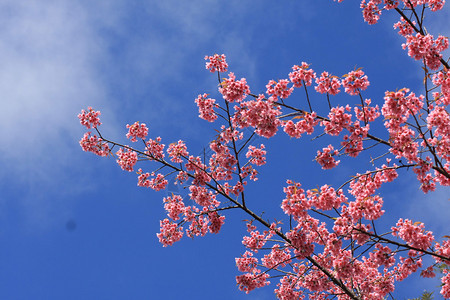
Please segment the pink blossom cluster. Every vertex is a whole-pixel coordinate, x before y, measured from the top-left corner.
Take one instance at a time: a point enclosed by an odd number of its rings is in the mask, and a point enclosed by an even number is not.
[[[286,275],[281,278],[279,284],[277,285],[278,289],[275,289],[275,293],[278,299],[284,300],[299,299],[304,299],[304,296],[301,290],[297,290],[299,287],[299,281],[297,277],[297,276],[290,275]]]
[[[220,216],[214,209],[221,204],[219,201],[215,200],[215,195],[205,195],[204,190],[208,193],[206,189],[192,185],[190,186],[191,194],[191,198],[203,206],[202,212],[196,206],[185,206],[183,199],[180,195],[174,195],[164,198],[164,207],[167,213],[167,216],[174,221],[179,221],[182,217],[184,221],[180,223],[177,228],[177,232],[183,233],[182,223],[189,224],[188,228],[186,230],[186,235],[191,238],[197,236],[204,236],[208,231],[212,233],[218,233],[224,223],[225,216]],[[161,226],[161,233],[165,229]],[[160,240],[164,246],[164,240]],[[195,188],[200,188],[196,190]]]
[[[355,107],[354,109],[355,115],[358,120],[368,122],[372,122],[377,118],[380,116],[380,110],[377,104],[375,107],[370,106],[371,102],[371,99],[367,99],[363,102],[365,102],[363,109],[358,108],[360,107]]]
[[[220,230],[223,224],[224,224],[225,216],[222,215],[222,216],[217,213],[217,211],[212,211],[207,214],[208,218],[210,222],[208,228],[210,232],[215,234],[219,233]]]
[[[309,113],[305,113],[301,116],[297,117],[302,119],[301,120],[295,123],[291,120],[281,123],[284,128],[285,133],[289,135],[291,137],[300,138],[304,133],[311,134],[314,132],[314,127],[319,124],[319,120],[317,119],[317,115],[315,112]]]
[[[146,138],[148,133],[148,129],[145,123],[138,124],[140,123],[138,122],[136,122],[132,125],[127,124],[126,127],[129,130],[126,136],[129,139],[133,142],[137,142],[137,138],[144,139]]]
[[[226,61],[226,57],[224,54],[218,55],[220,54],[215,54],[212,56],[205,56],[204,60],[209,60],[209,62],[206,62],[206,69],[211,70],[209,71],[213,73],[217,71],[220,72],[226,72],[228,67],[228,65]]]
[[[285,248],[281,249],[279,244],[275,244],[272,248],[270,253],[264,256],[261,261],[264,266],[269,269],[280,267],[284,267],[289,263],[291,262],[291,257],[289,248]]]
[[[208,94],[204,93],[206,94],[200,95],[195,99],[195,103],[196,103],[199,109],[199,117],[209,122],[214,122],[217,118],[217,116],[215,112],[214,113],[214,108],[218,106],[215,103],[216,99],[207,98]]]
[[[210,143],[210,148],[214,152],[209,161],[209,167],[211,171],[211,175],[214,179],[219,180],[231,180],[232,178],[233,171],[235,171],[237,162],[236,158],[230,153],[230,150],[227,146],[228,142],[223,139],[219,139]]]
[[[447,71],[441,71],[434,75],[433,78],[433,84],[436,86],[441,86],[441,89],[442,93],[447,100],[443,103],[442,104],[446,105],[450,105],[450,73],[447,69]]]
[[[345,113],[351,111],[351,107],[347,104],[346,107],[339,106],[331,108],[330,112],[328,116],[329,121],[322,121],[322,123],[325,127],[325,132],[330,135],[335,136],[339,135],[342,131],[342,130],[350,127],[352,123],[351,118],[351,114]]]
[[[164,247],[170,246],[181,239],[183,235],[183,231],[179,228],[177,224],[172,222],[168,219],[167,218],[161,221],[160,222],[160,233],[157,234],[158,240],[162,243]]]
[[[146,149],[145,153],[149,155],[153,158],[156,159],[163,159],[165,155],[164,153],[164,149],[165,145],[161,143],[161,137],[157,137],[155,140],[151,139],[149,139],[146,143]]]
[[[233,118],[234,123],[243,128],[251,126],[256,128],[255,132],[261,136],[269,138],[275,135],[281,122],[277,117],[281,114],[280,108],[274,104],[274,100],[270,99],[265,100],[264,95],[260,95],[256,100],[252,100],[241,103],[239,107],[235,106],[236,112]]]
[[[427,126],[429,130],[433,130],[433,126],[435,128],[434,133],[436,136],[440,136],[444,139],[449,139],[450,137],[450,116],[446,109],[442,106],[436,106],[430,113],[427,117]]]
[[[373,266],[377,267],[382,266],[386,269],[387,269],[393,266],[395,262],[394,254],[390,248],[386,246],[384,246],[379,243],[378,243],[374,246],[378,249],[377,250],[369,254],[370,259],[370,263],[373,263]]]
[[[447,274],[441,279],[442,285],[442,287],[440,292],[444,298],[450,298],[450,272],[447,270],[443,270],[444,274]]]
[[[347,127],[351,135],[344,135],[343,140],[341,143],[345,150],[344,151],[348,156],[353,157],[357,157],[363,149],[363,139],[366,138],[370,127],[369,124],[364,126],[360,126],[360,121],[355,121],[352,126]]]
[[[95,135],[91,136],[91,132],[87,132],[80,141],[79,143],[83,150],[83,151],[87,152],[91,152],[97,155],[105,157],[109,155],[110,151],[110,149],[107,143],[103,142],[103,140]]]
[[[317,155],[315,159],[322,167],[322,169],[331,169],[335,167],[339,164],[339,160],[336,161],[333,156],[337,156],[339,154],[338,150],[335,150],[333,146],[331,144],[326,147],[322,149],[322,151],[317,150]]]
[[[250,236],[244,236],[243,239],[242,244],[256,253],[260,250],[273,235],[273,233],[268,231],[263,231],[265,232],[261,233],[258,231],[253,229],[251,230],[247,230],[250,232]]]
[[[305,84],[305,86],[311,86],[312,82],[312,81],[316,76],[316,75],[313,70],[309,68],[309,66],[306,62],[302,62],[301,66],[295,65],[292,68],[293,72],[289,73],[289,77],[291,81],[294,85],[294,87],[298,88]]]
[[[163,199],[164,205],[164,209],[166,210],[168,217],[172,219],[173,221],[177,221],[180,219],[180,215],[184,214],[185,210],[185,206],[182,197],[179,195],[173,195],[171,196],[166,197]]]
[[[171,161],[176,163],[180,163],[182,162],[182,158],[186,158],[189,154],[187,150],[187,148],[184,142],[180,140],[176,143],[172,143],[168,146],[167,152],[169,155]]]
[[[408,48],[408,55],[416,60],[421,60],[425,59],[426,63],[429,68],[433,70],[437,70],[440,66],[440,60],[442,56],[441,52],[447,49],[449,45],[448,37],[439,36],[435,41],[433,36],[429,34],[425,35],[425,36],[419,33],[415,35],[406,35],[406,43],[402,44],[403,49]]]
[[[167,186],[168,182],[163,174],[159,173],[158,173],[155,178],[154,173],[144,173],[143,174],[142,169],[138,169],[138,174],[140,174],[138,178],[138,186],[150,188],[156,191],[164,190]],[[149,180],[150,177],[154,177],[150,179]]]
[[[348,212],[354,221],[363,218],[367,220],[374,220],[379,218],[385,212],[382,210],[383,202],[381,197],[375,194],[380,187],[384,183],[393,181],[398,175],[394,168],[388,169],[387,165],[383,165],[381,169],[377,169],[375,173],[371,174],[370,173],[361,175],[357,174],[357,179],[351,181],[349,193],[355,197],[355,201],[348,204]]]
[[[381,3],[381,1],[379,0],[369,0],[366,4],[366,0],[362,0],[360,7],[361,8],[363,13],[363,17],[365,21],[366,22],[371,25],[376,24],[380,18],[381,13],[381,9],[376,5]]]
[[[300,220],[306,217],[308,209],[311,209],[311,204],[310,200],[306,196],[305,191],[301,188],[301,184],[288,180],[287,181],[288,186],[283,188],[283,190],[286,196],[282,201],[281,207],[284,213],[291,216],[296,220]]]
[[[410,8],[412,6],[409,4],[412,4],[414,8],[415,7],[419,5],[428,5],[432,11],[436,11],[441,9],[445,3],[445,0],[403,0],[403,3],[404,1],[406,7]]]
[[[117,157],[118,157],[116,161],[122,169],[123,170],[131,172],[132,171],[135,164],[137,163],[138,157],[136,152],[129,149],[125,149],[121,148],[116,153]]]
[[[204,186],[205,185],[213,179],[207,171],[207,167],[206,165],[202,163],[202,159],[201,158],[197,156],[195,157],[191,155],[188,159],[186,164],[185,165],[187,171],[193,171],[194,173],[194,178],[192,184],[195,185],[200,185]]]
[[[434,240],[434,236],[433,236],[432,232],[424,230],[424,224],[420,222],[413,223],[411,220],[407,219],[404,220],[401,218],[394,227],[391,228],[394,236],[397,236],[402,239],[410,246],[423,250],[425,250],[429,248]]]
[[[337,76],[331,76],[328,72],[324,71],[321,75],[321,76],[315,79],[317,86],[315,86],[315,90],[320,93],[322,94],[327,93],[332,95],[336,95],[340,92],[339,87],[340,89],[341,84]]]
[[[78,114],[78,118],[80,119],[80,124],[84,126],[88,129],[93,128],[95,128],[101,125],[100,118],[99,120],[100,111],[94,111],[93,107],[88,107],[88,111],[82,110],[80,114]]]
[[[249,162],[258,166],[264,165],[266,163],[266,159],[265,155],[266,155],[265,147],[262,143],[259,148],[257,148],[254,146],[250,145],[248,148],[248,152],[246,153],[246,157],[249,158],[250,158]]]
[[[294,89],[293,87],[289,88],[288,87],[289,81],[286,79],[281,79],[277,82],[274,80],[270,80],[268,84],[266,86],[266,93],[271,96],[271,98],[275,101],[279,98],[284,99],[288,98],[293,91]]]
[[[223,95],[223,98],[229,102],[239,102],[245,99],[250,92],[249,86],[248,86],[245,77],[236,82],[236,77],[234,73],[230,72],[227,78],[222,81],[219,88],[219,92]]]
[[[398,28],[398,33],[399,34],[405,37],[414,33],[414,28],[402,17],[401,17],[399,22],[395,23],[393,26],[394,30]],[[416,23],[415,21],[411,22],[415,25]]]
[[[363,74],[365,73],[361,70],[355,70],[357,71],[352,71],[347,74],[343,75],[344,79],[342,81],[342,86],[345,87],[345,92],[351,95],[357,95],[359,94],[361,90],[366,90],[369,85],[368,76]]]
[[[315,207],[321,210],[330,210],[334,208],[337,209],[342,203],[347,202],[347,198],[341,190],[337,191],[332,187],[328,185],[323,185],[320,190],[314,189],[316,190],[308,190],[307,193],[308,199],[310,203],[311,207]]]
[[[425,193],[427,193],[436,189],[436,185],[435,181],[433,177],[429,172],[431,169],[432,165],[430,162],[431,159],[428,156],[426,161],[421,159],[420,159],[416,165],[413,169],[413,171],[416,175],[418,180],[421,184],[420,189]]]
[[[252,273],[246,273],[242,275],[236,276],[236,280],[239,290],[246,292],[247,294],[251,291],[257,288],[259,288],[270,284],[270,281],[266,280],[270,277],[268,273],[261,273],[261,270],[255,268]]]
[[[207,188],[200,186],[191,185],[189,188],[190,193],[189,195],[191,199],[195,201],[198,205],[205,207],[213,206],[216,207],[220,204],[216,199],[216,195],[214,195],[210,190],[209,192]]]

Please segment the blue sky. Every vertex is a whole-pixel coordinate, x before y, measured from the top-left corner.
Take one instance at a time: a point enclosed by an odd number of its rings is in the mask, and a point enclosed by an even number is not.
[[[372,84],[363,95],[380,105],[385,91],[407,86],[419,94],[422,79],[419,65],[411,60],[401,48],[402,39],[391,27],[397,16],[386,13],[375,27],[363,22],[358,2],[348,0],[340,4],[330,1],[236,1],[176,0],[154,1],[110,0],[88,1],[26,1],[4,0],[0,2],[0,92],[2,107],[0,139],[0,299],[212,299],[273,299],[273,286],[246,294],[236,291],[235,278],[238,273],[233,259],[245,251],[241,244],[245,216],[237,212],[230,213],[220,234],[192,240],[186,238],[168,249],[158,243],[159,220],[164,218],[162,199],[166,194],[138,188],[136,176],[122,171],[112,159],[103,159],[81,151],[78,142],[84,132],[76,116],[83,107],[92,106],[102,112],[102,133],[114,140],[125,142],[126,124],[140,121],[148,124],[151,137],[161,136],[166,145],[179,139],[185,140],[193,153],[201,151],[215,133],[213,127],[199,119],[194,99],[201,92],[217,96],[217,78],[204,69],[204,55],[225,53],[231,70],[239,77],[245,77],[254,93],[262,92],[269,80],[286,78],[293,65],[308,61],[316,72],[328,71],[339,76],[361,66]],[[306,188],[327,183],[338,185],[349,175],[367,170],[364,163],[343,159],[341,168],[324,173],[312,160],[317,149],[327,141],[291,140],[281,133],[269,142],[262,138],[256,141],[266,143],[269,163],[261,169],[260,181],[249,187],[247,196],[259,212],[265,211],[266,216],[281,216],[282,187],[287,178],[301,182]],[[383,189],[387,215],[381,226],[388,226],[401,216],[423,221],[438,237],[448,233],[449,189],[442,189],[424,197],[411,175],[406,173],[401,179]],[[399,286],[399,300],[417,296],[425,289],[436,289],[437,281],[414,279]],[[450,11],[447,6],[444,11],[429,16],[427,30],[449,36]],[[326,108],[326,99],[316,94],[313,99],[313,108]],[[340,104],[356,100],[342,95],[332,99]],[[301,90],[291,96],[304,101]]]

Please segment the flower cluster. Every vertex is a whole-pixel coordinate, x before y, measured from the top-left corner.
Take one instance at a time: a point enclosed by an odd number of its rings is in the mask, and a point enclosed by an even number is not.
[[[221,83],[219,88],[219,92],[223,95],[223,98],[229,102],[239,102],[245,99],[250,92],[249,86],[248,86],[245,77],[236,82],[236,77],[234,73],[230,72],[228,78],[224,79]]]
[[[314,132],[314,127],[319,124],[319,120],[317,118],[317,114],[314,112],[310,113],[305,113],[301,116],[296,117],[301,119],[301,120],[295,123],[291,120],[288,121],[283,123],[282,125],[284,128],[285,133],[289,135],[291,137],[299,138],[303,135],[302,134],[306,133],[310,135]]]
[[[361,70],[356,70],[358,71],[352,71],[347,74],[343,75],[344,79],[342,81],[342,86],[345,87],[345,92],[351,95],[357,95],[359,94],[361,90],[366,90],[369,85],[368,76],[363,74],[365,73]]]
[[[176,143],[171,143],[168,148],[167,152],[169,155],[171,161],[177,163],[181,163],[183,157],[187,157],[189,154],[187,150],[187,148],[184,142],[180,140]]]
[[[218,55],[219,54],[215,54],[212,56],[205,56],[204,60],[208,60],[210,61],[206,63],[206,69],[211,70],[209,71],[213,73],[217,71],[220,72],[226,72],[228,67],[228,65],[226,61],[226,57],[224,54]]]
[[[316,75],[313,70],[309,68],[309,66],[306,62],[302,62],[301,66],[295,65],[292,68],[293,72],[289,73],[289,77],[294,86],[298,88],[305,84],[305,86],[309,86],[312,84],[312,80],[314,79]]]
[[[274,105],[273,99],[265,100],[264,95],[260,95],[256,100],[252,100],[241,103],[239,107],[235,107],[236,111],[233,120],[239,127],[243,128],[251,126],[255,127],[258,135],[269,138],[275,135],[281,122],[277,117],[281,114],[279,107]]]
[[[91,136],[91,132],[87,132],[80,141],[79,143],[83,150],[83,151],[87,152],[91,152],[95,154],[100,156],[104,156],[104,157],[109,155],[110,151],[108,144],[103,142],[101,138],[100,138],[95,135]]]
[[[164,149],[165,145],[161,143],[161,137],[157,137],[155,140],[151,139],[149,139],[146,143],[146,149],[145,153],[149,155],[151,157],[155,159],[163,159],[165,155],[164,154]]]
[[[88,129],[93,128],[95,128],[101,125],[100,118],[99,120],[100,111],[94,111],[93,107],[88,107],[88,111],[82,110],[80,114],[78,114],[78,118],[80,119],[80,124],[84,126]]]
[[[338,150],[334,150],[334,148],[332,145],[328,145],[328,147],[323,148],[322,151],[317,150],[317,155],[315,159],[322,167],[322,169],[331,169],[335,167],[339,164],[340,160],[336,161],[333,156],[335,156],[339,154]]]
[[[340,89],[341,84],[337,76],[331,76],[328,72],[324,71],[321,75],[321,76],[315,79],[317,86],[315,86],[315,90],[320,93],[322,94],[327,93],[332,95],[336,95],[340,92],[339,87]]]
[[[266,87],[267,91],[265,92],[272,97],[275,101],[279,98],[284,99],[288,98],[291,93],[292,93],[294,89],[293,87],[289,88],[287,86],[290,82],[286,79],[282,79],[277,82],[273,80],[270,80]]]
[[[123,170],[131,172],[138,159],[137,153],[136,152],[129,149],[125,149],[121,148],[116,153],[117,157],[118,157],[116,161]]]
[[[154,173],[142,173],[142,169],[138,169],[138,174],[140,174],[138,178],[138,184],[136,185],[143,187],[151,188],[156,191],[164,190],[167,187],[168,181],[166,180],[164,175],[159,173],[154,177]],[[153,178],[149,179],[149,177],[153,177]]]
[[[137,142],[137,138],[144,139],[145,139],[148,133],[148,129],[145,123],[143,123],[139,124],[139,122],[136,122],[132,125],[127,124],[126,127],[129,130],[126,136],[129,139],[133,142]]]
[[[162,243],[164,247],[170,246],[181,239],[183,235],[183,231],[178,227],[176,223],[171,222],[168,218],[164,219],[164,220],[160,221],[160,233],[157,234],[158,240]]]
[[[250,163],[255,164],[259,166],[263,165],[266,163],[266,159],[265,155],[266,155],[265,147],[262,143],[260,146],[260,148],[256,148],[255,146],[251,146],[251,144],[248,148],[248,152],[246,153],[246,157],[249,158],[250,158]]]
[[[403,49],[408,48],[408,55],[416,60],[421,60],[425,59],[427,65],[433,70],[437,70],[440,66],[440,60],[442,56],[441,52],[447,49],[449,45],[448,37],[439,36],[435,41],[433,36],[429,34],[425,35],[425,36],[419,33],[415,35],[410,35],[406,36],[406,43],[402,44]]]
[[[391,228],[394,236],[397,236],[402,239],[410,246],[420,249],[425,250],[429,248],[434,239],[433,233],[429,231],[427,232],[424,231],[424,224],[420,222],[413,223],[412,221],[407,219],[403,220],[404,219],[400,219],[395,226]]]
[[[213,108],[218,106],[215,103],[216,99],[207,98],[209,94],[202,94],[204,95],[200,95],[194,100],[197,105],[199,109],[199,117],[209,122],[214,122],[217,118],[217,116]]]

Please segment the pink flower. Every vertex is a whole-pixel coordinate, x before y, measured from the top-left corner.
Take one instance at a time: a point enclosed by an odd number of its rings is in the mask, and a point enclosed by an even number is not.
[[[266,151],[262,149],[265,149],[265,145],[261,144],[259,149],[253,146],[249,146],[248,149],[249,149],[246,155],[246,157],[251,159],[248,161],[259,166],[264,165],[266,162],[266,156],[265,158],[266,152]]]
[[[450,136],[450,116],[449,114],[444,107],[440,106],[435,106],[434,108],[427,117],[427,125],[428,129],[432,130],[434,126],[436,128],[434,132],[436,136],[441,136],[449,140]]]
[[[183,232],[177,225],[166,218],[166,219],[160,221],[160,233],[157,234],[157,236],[164,247],[170,246],[181,239],[183,235]]]
[[[162,138],[158,137],[154,140],[150,139],[146,142],[146,149],[145,153],[156,159],[163,159],[165,155],[164,154],[164,144],[160,143]]]
[[[220,230],[223,224],[224,224],[225,216],[221,216],[215,211],[213,212],[209,212],[207,215],[209,219],[210,223],[210,224],[208,227],[211,233],[215,233],[215,234],[219,233]]]
[[[223,98],[229,102],[239,102],[245,99],[250,92],[249,86],[248,86],[245,77],[238,81],[237,82],[234,73],[230,72],[228,78],[224,79],[221,83],[219,88],[219,92],[223,95]]]
[[[317,151],[317,155],[315,159],[322,167],[322,169],[331,169],[335,167],[339,164],[340,160],[337,161],[332,157],[339,154],[338,150],[334,150],[333,146],[331,144],[326,147],[321,150],[323,151]]]
[[[357,95],[359,94],[361,90],[366,90],[369,85],[368,76],[363,74],[365,73],[361,70],[356,70],[358,71],[352,71],[347,74],[344,75],[345,78],[342,80],[342,84],[345,88],[345,92],[346,92],[351,95]]]
[[[214,111],[214,107],[218,107],[215,103],[215,99],[207,98],[208,94],[202,94],[204,95],[200,95],[194,100],[197,105],[199,109],[199,117],[209,122],[213,122],[217,119],[217,115]]]
[[[242,272],[252,272],[256,267],[258,262],[258,258],[253,257],[253,253],[249,251],[247,251],[240,257],[242,258],[235,258],[236,265],[239,271]]]
[[[95,154],[100,156],[104,156],[104,157],[109,155],[110,151],[108,144],[103,142],[101,138],[100,138],[95,135],[91,136],[91,132],[87,132],[80,141],[79,143],[83,150],[83,151],[87,152],[91,152]]]
[[[164,208],[167,212],[168,217],[172,219],[173,221],[177,221],[181,218],[180,217],[179,215],[184,213],[185,209],[185,206],[182,197],[179,195],[171,195],[173,196],[165,197],[163,200],[164,204]]]
[[[248,294],[251,291],[257,288],[262,287],[266,285],[269,285],[270,283],[267,279],[269,278],[269,274],[265,273],[260,274],[261,271],[256,269],[253,273],[247,273],[236,277],[236,280],[239,290],[244,291]]]
[[[428,34],[424,36],[419,33],[418,32],[415,36],[411,35],[406,36],[406,43],[402,44],[403,49],[408,48],[408,55],[416,60],[420,60],[425,59],[426,63],[429,68],[433,70],[437,70],[440,66],[440,60],[442,56],[441,52],[447,49],[449,45],[447,37],[439,36],[435,41],[432,35]]]
[[[226,57],[223,53],[222,55],[214,54],[214,56],[205,56],[205,60],[209,60],[210,61],[206,63],[206,69],[207,69],[214,73],[216,71],[222,72],[226,72],[228,67],[228,65],[226,61]]]
[[[167,151],[169,155],[171,161],[177,163],[181,163],[183,158],[187,157],[189,154],[187,151],[187,147],[183,141],[180,140],[176,143],[171,143],[168,148]]]
[[[341,84],[339,80],[336,76],[332,76],[327,72],[323,72],[320,77],[315,79],[317,86],[315,86],[315,90],[320,93],[322,94],[327,93],[332,95],[336,95],[340,92],[339,88]]]
[[[147,178],[155,176],[154,175],[154,173],[151,174],[147,172],[148,173],[142,173],[142,169],[139,169],[137,173],[141,175],[138,178],[138,186],[144,187],[151,188],[156,191],[159,191],[165,189],[168,183],[168,182],[165,178],[165,176],[161,174],[157,174],[157,176],[153,178],[149,179]]]
[[[118,157],[116,161],[123,170],[131,172],[138,159],[137,154],[136,152],[128,149],[126,149],[120,148],[116,153],[117,157]]]
[[[301,116],[295,117],[302,119],[296,123],[295,124],[292,120],[286,121],[288,122],[283,122],[282,126],[284,127],[284,131],[291,137],[300,138],[302,134],[306,133],[309,135],[313,133],[314,131],[314,127],[319,124],[319,120],[317,118],[317,114],[314,112],[310,113],[305,113]]]
[[[395,29],[396,29],[398,28],[399,32],[397,33],[405,37],[414,33],[414,29],[409,23],[405,21],[403,17],[401,17],[399,22],[395,23],[393,27]],[[416,24],[415,20],[411,23]]]
[[[345,107],[333,107],[328,115],[328,119],[331,121],[323,121],[322,123],[325,127],[325,132],[330,135],[336,136],[340,134],[343,129],[349,128],[352,123],[351,118],[351,114],[345,113],[351,110],[350,106],[348,105]]]
[[[301,66],[295,65],[292,68],[294,72],[289,73],[289,77],[291,81],[294,85],[294,87],[298,88],[302,86],[304,81],[306,86],[310,86],[312,84],[312,80],[316,77],[316,75],[312,69],[309,69],[309,65],[307,64],[308,63],[302,62]]]
[[[269,138],[275,135],[281,122],[277,117],[281,114],[280,107],[275,106],[273,99],[264,100],[264,96],[260,95],[257,99],[240,103],[240,107],[236,107],[236,112],[232,120],[240,127],[243,128],[250,126],[256,127],[256,134]]]
[[[207,188],[199,186],[191,185],[189,188],[190,193],[189,195],[191,199],[201,206],[205,206],[206,207],[211,205],[215,203],[216,195],[214,195],[210,190],[209,192]]]
[[[371,25],[376,24],[378,21],[380,17],[381,13],[381,9],[376,5],[382,1],[370,0],[367,4],[365,0],[362,0],[361,5],[360,3],[360,8],[363,9],[363,17],[365,21],[366,22]]]
[[[82,125],[89,129],[91,128],[95,128],[101,125],[100,118],[99,120],[100,111],[94,111],[92,107],[88,107],[88,111],[82,110],[80,114],[78,114],[78,118],[80,119],[81,126]]]
[[[419,249],[426,250],[430,247],[434,239],[432,232],[424,230],[424,224],[420,222],[412,223],[412,221],[407,219],[403,220],[401,217],[397,223],[395,227],[391,227],[394,236],[397,236],[405,241],[408,245]]]
[[[285,99],[289,97],[289,95],[294,91],[293,87],[289,88],[287,86],[289,82],[287,79],[282,79],[277,82],[273,80],[270,80],[268,84],[266,86],[267,89],[266,93],[272,97],[275,102],[278,98]]]
[[[139,122],[136,122],[132,125],[127,124],[126,127],[126,128],[130,130],[128,132],[125,136],[133,142],[137,142],[137,138],[144,139],[145,139],[148,133],[148,129],[145,123],[139,124]]]

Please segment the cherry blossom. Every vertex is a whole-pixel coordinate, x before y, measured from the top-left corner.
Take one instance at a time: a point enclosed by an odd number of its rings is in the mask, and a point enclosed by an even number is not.
[[[95,128],[101,125],[100,118],[99,120],[100,111],[94,111],[93,107],[88,107],[88,111],[82,110],[80,114],[78,114],[78,118],[80,119],[80,124],[84,126],[88,129]]]

